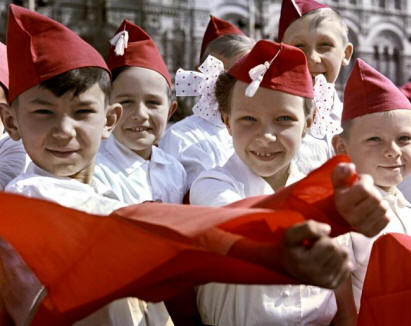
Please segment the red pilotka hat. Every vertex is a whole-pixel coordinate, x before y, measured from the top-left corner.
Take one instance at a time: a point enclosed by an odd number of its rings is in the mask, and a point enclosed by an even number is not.
[[[283,43],[278,43],[268,40],[259,40],[249,53],[237,61],[227,72],[231,75],[242,82],[252,83],[248,86],[255,89],[248,96],[252,97],[256,90],[259,86],[292,94],[298,96],[309,98],[313,98],[313,89],[312,78],[309,72],[305,55],[300,49]],[[251,86],[254,82],[256,87]]]
[[[9,74],[8,67],[7,52],[7,48],[4,44],[0,42],[0,82],[4,87],[8,89],[9,87]]]
[[[411,82],[409,82],[400,87],[400,91],[407,97],[410,102],[411,100]]]
[[[240,29],[231,23],[227,21],[218,18],[214,16],[210,15],[210,20],[207,26],[202,42],[200,54],[200,58],[202,57],[209,43],[214,40],[221,36],[226,35],[246,35]]]
[[[279,42],[281,42],[285,32],[288,27],[296,20],[311,11],[321,8],[330,8],[327,6],[319,3],[313,0],[283,0],[282,3],[281,12],[279,22],[278,36],[277,38]]]
[[[344,90],[343,109],[341,122],[347,121],[360,116],[377,112],[381,112],[399,109],[411,109],[411,104],[405,95],[386,77],[377,71],[362,60],[357,58],[353,69],[349,77]]]
[[[11,4],[9,8],[7,35],[7,52],[9,60],[10,81],[9,92],[9,101],[12,102],[18,95],[42,82],[65,72],[75,69],[85,67],[98,67],[109,71],[109,70],[103,58],[94,48],[65,26],[49,18],[24,8]]]
[[[160,73],[166,80],[170,87],[172,86],[170,75],[166,65],[159,51],[151,37],[142,29],[138,26],[125,19],[117,30],[111,42],[113,46],[110,47],[109,55],[107,63],[112,72],[115,68],[126,66],[130,66],[146,68]]]

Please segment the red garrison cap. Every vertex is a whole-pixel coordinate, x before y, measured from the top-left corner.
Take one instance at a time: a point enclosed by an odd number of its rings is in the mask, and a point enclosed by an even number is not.
[[[12,102],[16,96],[46,80],[68,71],[79,68],[86,67],[97,67],[109,70],[103,58],[94,48],[65,26],[49,18],[24,8],[11,4],[9,8],[7,35],[7,50],[9,61],[10,78],[9,95],[9,101]]]
[[[209,43],[214,40],[221,36],[226,35],[245,35],[240,29],[231,23],[227,21],[218,18],[214,16],[210,15],[210,20],[206,29],[202,42],[200,54],[200,58],[202,57]]]
[[[146,68],[160,73],[166,80],[170,87],[172,86],[170,75],[166,65],[159,51],[151,37],[142,29],[128,20],[126,18],[117,30],[115,34],[117,34],[127,30],[128,36],[128,43],[125,48],[123,55],[117,55],[115,52],[115,46],[111,46],[107,63],[110,69],[113,70],[116,68],[126,66],[130,66]]]
[[[305,55],[300,49],[283,43],[278,43],[268,40],[259,40],[249,53],[240,59],[229,69],[228,73],[237,79],[247,83],[252,82],[249,73],[250,69],[262,64],[268,63],[273,60],[263,77],[260,86],[274,90],[282,91],[293,95],[310,98],[313,98],[313,91],[312,78],[309,72]]]
[[[279,20],[278,41],[281,41],[287,28],[297,19],[301,17],[311,11],[321,8],[330,8],[327,6],[319,3],[313,0],[283,0],[282,3],[280,18]]]
[[[5,86],[3,87],[9,88],[9,74],[8,69],[7,52],[7,48],[4,44],[0,42],[0,83]]]
[[[398,109],[411,109],[411,104],[405,95],[386,77],[377,71],[362,60],[357,59],[345,87],[344,94],[342,118],[342,122],[367,114],[388,111]]]
[[[407,97],[410,102],[411,100],[411,82],[409,82],[404,85],[400,87],[400,91]]]

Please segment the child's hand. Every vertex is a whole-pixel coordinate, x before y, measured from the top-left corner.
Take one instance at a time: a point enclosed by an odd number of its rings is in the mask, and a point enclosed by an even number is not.
[[[332,180],[334,187],[334,193],[336,208],[343,218],[357,231],[369,237],[377,235],[389,222],[389,218],[387,214],[388,210],[388,203],[383,199],[381,194],[375,186],[372,177],[368,175],[359,175],[355,181],[346,183],[355,175],[355,166],[351,163],[342,163],[337,166],[332,175]]]
[[[294,225],[286,231],[284,247],[281,256],[281,261],[285,270],[299,280],[304,284],[310,284],[327,288],[335,288],[341,284],[349,275],[352,269],[352,266],[348,258],[348,253],[330,238],[328,236],[331,230],[329,225],[309,220],[309,221]]]

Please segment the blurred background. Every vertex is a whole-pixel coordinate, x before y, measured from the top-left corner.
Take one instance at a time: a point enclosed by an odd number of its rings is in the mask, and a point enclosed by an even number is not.
[[[172,76],[178,68],[193,69],[198,65],[201,40],[211,14],[234,23],[247,34],[256,39],[265,38],[276,40],[281,0],[134,0],[22,0],[16,1],[0,0],[0,40],[6,42],[7,11],[8,5],[12,3],[29,8],[63,23],[94,46],[106,57],[108,50],[108,42],[123,19],[127,18],[140,26],[150,34],[161,51]],[[411,80],[411,1],[407,0],[317,0],[320,2],[329,5],[340,13],[348,25],[350,41],[354,44],[354,58],[360,57],[391,79],[396,85],[401,85]],[[173,118],[177,120],[190,113],[192,101],[182,101],[180,105],[179,113]],[[341,93],[345,81],[351,69],[352,65],[343,69],[336,84],[337,88]]]

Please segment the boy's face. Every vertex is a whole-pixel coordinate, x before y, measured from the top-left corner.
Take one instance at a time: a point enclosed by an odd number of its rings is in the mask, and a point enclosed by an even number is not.
[[[370,174],[373,178],[376,185],[386,190],[399,184],[405,177],[411,173],[411,110],[399,109],[386,112],[381,112],[369,114],[353,119],[348,131],[347,139],[337,136],[333,142],[335,150],[339,154],[348,154],[356,166],[358,173]]]
[[[55,96],[52,92],[39,86],[34,87],[19,95],[18,104],[10,109],[10,113],[6,119],[6,126],[10,135],[16,140],[21,137],[25,148],[32,161],[43,169],[54,175],[76,178],[84,173],[92,172],[94,158],[103,137],[108,137],[113,118],[109,116],[111,109],[106,109],[105,96],[97,83],[76,97],[72,92],[65,93],[60,97]]]
[[[353,50],[352,43],[344,44],[343,39],[343,31],[339,23],[328,17],[324,18],[317,27],[313,24],[317,16],[313,14],[311,15],[306,15],[294,21],[286,30],[283,37],[283,42],[294,46],[301,49],[306,54],[309,70],[314,80],[315,76],[323,73],[329,83],[334,83],[338,76],[342,65],[347,65],[351,57]]]
[[[168,120],[177,107],[175,102],[170,105],[168,97],[168,86],[164,77],[160,74],[152,70],[138,67],[130,67],[119,74],[119,75],[112,84],[112,90],[110,98],[111,103],[120,103],[123,108],[123,113],[118,125],[113,132],[118,141],[145,159],[149,159],[151,155],[152,146],[157,143],[164,131]]]
[[[288,171],[289,164],[299,146],[306,124],[306,118],[304,114],[304,98],[293,95],[260,87],[254,97],[250,98],[244,95],[247,84],[237,80],[232,91],[231,102],[231,111],[229,115],[223,113],[223,118],[228,129],[233,138],[234,147],[237,154],[252,171],[261,177],[268,178],[275,176],[279,171]]]

